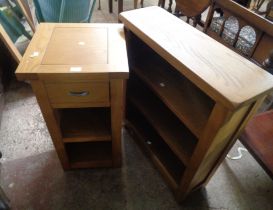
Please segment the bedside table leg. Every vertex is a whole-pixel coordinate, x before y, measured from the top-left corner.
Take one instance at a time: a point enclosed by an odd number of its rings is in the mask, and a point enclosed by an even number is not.
[[[62,137],[60,129],[53,108],[52,108],[48,99],[46,90],[42,81],[32,81],[31,84],[33,90],[35,94],[42,113],[48,129],[53,142],[55,148],[62,165],[65,170],[70,168],[67,156],[62,139]]]
[[[123,99],[124,101],[124,81],[120,79],[112,79],[114,80],[110,80],[111,98],[111,118],[112,138],[112,146],[113,166],[116,167],[120,167],[121,165],[122,160],[121,139],[122,120],[123,118],[124,104]]]

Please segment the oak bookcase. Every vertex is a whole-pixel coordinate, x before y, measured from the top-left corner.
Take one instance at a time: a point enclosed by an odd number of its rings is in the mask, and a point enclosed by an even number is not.
[[[247,122],[253,115],[273,86],[273,76],[252,63],[159,7],[148,7],[146,8],[121,13],[120,19],[125,25],[128,56],[129,60],[130,76],[127,84],[126,115],[126,127],[146,153],[150,157],[174,192],[177,199],[181,201],[192,191],[205,185],[223,160]]]

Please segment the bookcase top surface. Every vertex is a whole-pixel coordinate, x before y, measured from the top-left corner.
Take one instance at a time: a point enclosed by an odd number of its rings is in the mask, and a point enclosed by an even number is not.
[[[160,7],[153,6],[121,13],[119,17],[126,27],[136,35],[180,72],[214,100],[220,102],[225,106],[232,109],[237,107],[261,95],[269,92],[273,90],[273,76],[264,70],[220,43],[176,17]]]
[[[125,38],[124,37],[123,24],[94,24],[42,23],[39,26],[24,55],[22,60],[16,71],[17,79],[34,79],[41,78],[46,74],[56,75],[60,76],[67,74],[96,74],[108,74],[115,78],[116,77],[128,77],[128,70],[129,72],[127,57]]]

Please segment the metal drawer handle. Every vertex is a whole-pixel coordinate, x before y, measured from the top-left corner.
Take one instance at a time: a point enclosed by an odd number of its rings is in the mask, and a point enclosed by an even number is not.
[[[78,92],[70,91],[68,95],[71,96],[78,96],[83,97],[89,95],[89,91],[80,91]]]

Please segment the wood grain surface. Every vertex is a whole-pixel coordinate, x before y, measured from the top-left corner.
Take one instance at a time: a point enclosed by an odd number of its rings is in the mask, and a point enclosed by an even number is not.
[[[148,7],[141,9],[120,13],[120,20],[134,33],[179,71],[214,100],[222,102],[227,108],[236,108],[249,100],[253,100],[259,95],[263,93],[272,91],[273,87],[273,76],[256,65],[199,31],[169,13],[161,8],[157,7]]]
[[[71,75],[81,77],[83,73],[83,77],[87,77],[94,74],[103,74],[113,78],[128,78],[128,65],[125,40],[122,24],[95,24],[53,23],[40,23],[34,36],[23,57],[22,61],[16,71],[16,75],[19,80],[46,79],[47,75],[59,77],[60,73],[62,78]]]

